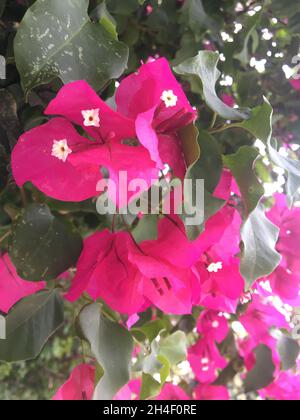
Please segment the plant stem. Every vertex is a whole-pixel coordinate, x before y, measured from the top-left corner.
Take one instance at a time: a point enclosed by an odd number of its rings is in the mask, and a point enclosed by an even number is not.
[[[226,131],[228,129],[234,128],[238,128],[240,127],[239,124],[226,124],[221,127],[215,129],[209,130],[209,133],[212,134],[220,133]]]
[[[0,239],[0,244],[8,237],[11,235],[11,231],[8,231],[7,233],[3,235]]]
[[[218,115],[216,112],[214,112],[212,120],[209,128],[212,129],[214,128]]]

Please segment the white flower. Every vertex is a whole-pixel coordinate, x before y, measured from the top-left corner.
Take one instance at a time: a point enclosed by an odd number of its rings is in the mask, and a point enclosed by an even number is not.
[[[67,159],[70,153],[71,155],[72,151],[68,146],[67,140],[65,139],[62,140],[54,140],[52,150],[52,156],[55,157],[64,162],[66,162]]]
[[[175,107],[177,104],[178,98],[174,93],[172,90],[167,90],[169,91],[164,91],[162,94],[161,99],[165,104],[167,108],[171,107]]]
[[[212,273],[216,273],[220,270],[222,270],[223,266],[222,262],[219,262],[215,263],[211,263],[207,269],[208,272]]]
[[[89,127],[95,127],[99,128],[100,126],[100,122],[99,109],[94,109],[90,110],[84,110],[82,111],[82,115],[84,119],[84,126]]]
[[[212,327],[215,329],[217,329],[219,326],[220,325],[218,321],[216,320],[212,322]]]

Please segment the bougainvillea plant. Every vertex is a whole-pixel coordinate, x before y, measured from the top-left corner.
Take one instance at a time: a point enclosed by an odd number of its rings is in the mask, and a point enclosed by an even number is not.
[[[1,0],[0,11],[0,366],[41,359],[63,330],[77,344],[60,372],[53,372],[49,357],[44,363],[51,373],[47,387],[54,400],[221,400],[254,399],[289,400],[300,399],[300,262],[300,207],[299,118],[300,6],[291,0],[63,0]]]

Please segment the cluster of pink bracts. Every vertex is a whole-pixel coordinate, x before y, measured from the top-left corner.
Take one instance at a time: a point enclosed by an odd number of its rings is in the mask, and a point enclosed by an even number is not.
[[[276,204],[268,215],[271,221],[281,228],[278,249],[282,256],[282,263],[270,277],[257,281],[251,294],[244,294],[244,281],[240,274],[239,263],[241,217],[231,201],[232,193],[240,195],[230,172],[225,170],[214,195],[225,200],[227,204],[207,222],[205,231],[193,243],[187,239],[182,221],[175,215],[160,220],[158,239],[137,244],[129,232],[112,233],[108,230],[98,232],[87,238],[69,291],[65,297],[70,301],[76,301],[85,292],[95,300],[101,298],[113,309],[129,317],[128,328],[138,313],[153,305],[168,314],[190,314],[194,305],[205,307],[197,323],[199,341],[189,349],[188,360],[198,383],[191,397],[179,387],[169,384],[165,385],[158,399],[229,399],[227,388],[213,385],[220,369],[224,369],[229,363],[220,353],[217,345],[227,337],[231,321],[230,314],[236,314],[237,306],[246,302],[248,306],[239,319],[246,333],[245,338],[238,340],[238,349],[247,369],[251,370],[255,363],[254,348],[263,343],[272,349],[277,378],[272,385],[260,392],[262,397],[285,399],[300,398],[300,377],[290,372],[281,372],[276,342],[271,333],[272,328],[291,329],[286,317],[270,303],[270,297],[277,296],[283,303],[295,307],[299,306],[300,266],[300,252],[294,243],[300,243],[300,209],[288,209],[283,196],[276,196]],[[45,124],[26,133],[21,137],[13,152],[12,159],[13,174],[18,185],[30,182],[48,196],[65,201],[80,201],[97,196],[96,186],[101,177],[100,167],[107,167],[111,179],[118,183],[118,171],[127,171],[129,180],[142,177],[150,188],[153,179],[157,179],[161,170],[168,164],[176,176],[183,179],[187,170],[178,130],[196,120],[197,114],[190,104],[164,58],[142,66],[138,73],[125,78],[118,87],[116,97],[117,111],[111,110],[83,80],[64,86],[46,110],[46,115],[58,115]],[[44,283],[30,283],[19,278],[7,255],[0,260],[0,311],[7,312],[20,299],[45,287]],[[94,367],[80,364],[73,372],[69,380],[57,393],[55,399],[91,399],[94,388]],[[139,395],[140,381],[134,379],[120,391],[115,399],[134,399]],[[74,126],[80,126],[87,135],[81,136]],[[121,206],[127,203],[116,203]]]

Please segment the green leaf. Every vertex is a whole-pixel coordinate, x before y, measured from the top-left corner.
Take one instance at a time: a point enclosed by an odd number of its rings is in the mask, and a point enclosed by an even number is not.
[[[243,243],[242,250],[240,270],[242,275],[246,281],[247,288],[251,288],[254,282],[258,279],[269,275],[274,271],[281,261],[281,256],[275,249],[279,234],[280,229],[278,228],[266,217],[263,206],[259,204],[256,209],[252,212],[244,223],[241,230],[241,235]]]
[[[199,132],[195,127],[193,132],[189,131],[189,141],[193,145],[189,154],[189,162],[192,162],[187,171],[186,176],[186,180],[192,180],[192,191],[187,191],[185,195],[185,210],[181,217],[185,225],[187,235],[190,240],[196,240],[203,231],[205,227],[205,222],[216,213],[225,205],[225,201],[215,197],[212,194],[220,178],[223,166],[221,153],[214,138],[204,131]],[[204,212],[199,219],[199,222],[192,225],[187,224],[187,219],[191,217],[195,197],[201,193],[197,184],[197,180],[204,180],[204,189],[203,200]],[[196,140],[198,144],[198,148],[194,144]],[[192,141],[191,133],[195,139]],[[189,208],[189,212],[186,211]]]
[[[249,44],[251,37],[255,37],[256,31],[256,29],[260,23],[262,14],[262,12],[258,13],[257,13],[253,16],[248,16],[247,19],[248,21],[244,24],[245,32],[245,36],[244,43],[242,51],[238,54],[235,55],[235,58],[242,62],[245,66],[249,64]]]
[[[151,353],[144,359],[143,366],[143,372],[148,375],[160,374],[160,388],[156,387],[154,388],[159,393],[170,373],[170,369],[186,359],[187,355],[187,344],[188,346],[186,335],[182,331],[178,331],[171,335],[164,337],[161,335],[159,340],[157,339],[153,340],[151,344]]]
[[[300,161],[294,160],[288,157],[284,156],[277,151],[277,142],[274,140],[270,140],[268,144],[268,148],[270,157],[273,163],[278,166],[284,169],[288,173],[287,186],[286,184],[288,199],[288,203],[291,208],[293,205],[299,189],[300,187]]]
[[[12,244],[9,252],[12,260],[20,276],[25,279],[31,281],[50,280],[54,279],[68,269],[76,264],[82,250],[82,240],[80,234],[70,225],[60,219],[53,216],[48,206],[44,205],[33,204],[24,209],[14,224],[12,234]]]
[[[107,6],[107,7],[111,13],[115,14],[126,15],[130,15],[134,13],[139,7],[139,6],[144,3],[140,1],[142,0],[128,0],[124,1],[116,0],[106,0]]]
[[[130,378],[131,360],[133,349],[133,339],[127,330],[119,324],[109,320],[101,314],[101,305],[95,303],[84,308],[81,312],[78,319],[78,324],[83,335],[90,344],[92,352],[103,369],[104,374],[96,388],[94,398],[97,400],[111,400],[122,387],[127,384]]]
[[[236,127],[241,128],[246,130],[256,138],[267,144],[269,140],[272,135],[272,117],[273,111],[272,107],[268,101],[264,97],[264,102],[262,105],[258,106],[251,111],[251,115],[249,119],[241,123],[237,123],[232,126]]]
[[[6,5],[6,0],[1,0],[0,7],[0,17],[2,17],[2,15],[5,9]]]
[[[282,369],[286,371],[291,369],[295,367],[300,352],[300,348],[299,343],[295,340],[285,335],[282,335],[282,336],[278,342],[278,351],[281,359],[282,365]]]
[[[146,240],[157,240],[158,236],[158,215],[154,215],[150,214],[148,215],[144,215],[135,228],[133,229],[132,234],[134,238],[137,243],[140,243]]]
[[[231,171],[237,182],[242,195],[247,215],[253,211],[257,206],[264,193],[264,189],[258,180],[255,173],[255,165],[260,156],[258,150],[252,147],[244,146],[239,149],[237,153],[233,155],[228,155],[223,157],[224,164]]]
[[[171,366],[177,365],[179,363],[185,360],[187,355],[187,339],[185,334],[181,331],[178,331],[173,334],[161,340],[159,347],[158,355],[165,357],[169,361]]]
[[[49,339],[57,330],[62,324],[64,320],[64,312],[63,303],[57,290],[41,292],[23,299],[14,306],[6,317],[6,340],[0,340],[0,361],[11,362],[23,361],[36,358],[42,350],[45,344]]]
[[[216,22],[207,14],[204,8],[202,0],[186,0],[182,9],[183,16],[186,16],[188,24],[191,29],[195,35],[202,35],[205,29],[210,29],[214,32],[218,31],[218,26]]]
[[[210,135],[205,130],[200,130],[199,133],[198,142],[201,152],[200,157],[196,164],[192,170],[193,172],[197,172],[198,179],[204,179],[205,183],[205,190],[210,193],[213,193],[219,183],[222,174],[223,166],[221,151],[219,144],[214,137]]]
[[[256,362],[254,367],[247,375],[244,382],[244,387],[246,392],[253,392],[261,389],[266,387],[272,383],[274,379],[275,370],[275,366],[272,357],[272,352],[270,348],[264,345],[259,345],[254,351],[256,358]]]
[[[254,137],[259,139],[267,145],[271,161],[276,165],[286,170],[288,175],[287,190],[289,205],[292,206],[300,186],[300,162],[284,156],[277,151],[277,142],[272,139],[272,124],[273,110],[271,105],[265,97],[263,105],[256,107],[252,112],[251,119],[240,124],[234,124],[234,126],[242,128],[250,132]]]
[[[198,55],[185,61],[174,68],[175,72],[184,76],[190,76],[198,78],[202,85],[204,98],[208,106],[215,112],[226,120],[242,120],[250,118],[250,110],[246,109],[234,109],[226,105],[216,94],[216,83],[221,74],[217,67],[219,60],[219,53],[208,51],[199,51]]]
[[[15,57],[18,70],[21,76],[22,84],[26,94],[37,86],[48,83],[58,77],[65,83],[81,79],[87,80],[96,90],[100,90],[109,80],[120,76],[126,68],[128,57],[128,47],[119,42],[99,23],[92,23],[87,13],[89,0],[53,0],[49,1],[43,0],[37,0],[25,15],[21,23],[14,41]]]
[[[139,341],[144,341],[148,339],[150,343],[164,330],[166,330],[168,327],[166,320],[167,319],[162,319],[158,318],[158,319],[147,322],[143,325],[138,327],[135,327],[130,330],[131,334]]]
[[[142,383],[140,395],[140,400],[147,400],[155,397],[160,393],[161,389],[161,384],[157,381],[150,375],[145,373],[143,373],[142,378]]]

